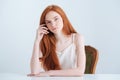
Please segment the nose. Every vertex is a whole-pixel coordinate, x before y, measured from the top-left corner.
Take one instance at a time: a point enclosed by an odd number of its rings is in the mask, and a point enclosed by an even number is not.
[[[55,26],[55,22],[53,20],[51,23],[51,26]]]

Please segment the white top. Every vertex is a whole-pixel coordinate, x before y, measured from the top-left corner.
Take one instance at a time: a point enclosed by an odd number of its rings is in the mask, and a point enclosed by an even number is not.
[[[56,51],[58,58],[58,59],[60,63],[61,68],[64,69],[76,68],[77,64],[76,55],[76,47],[74,41],[75,34],[72,34],[72,43],[66,48],[62,51],[60,51],[62,52]]]
[[[74,41],[75,34],[72,34],[72,43],[66,48],[62,51],[61,52],[57,51],[56,51],[58,58],[58,59],[60,63],[61,68],[64,69],[76,68],[77,66],[77,60],[76,51],[76,47]],[[44,72],[46,70],[43,69],[42,68],[40,72]]]

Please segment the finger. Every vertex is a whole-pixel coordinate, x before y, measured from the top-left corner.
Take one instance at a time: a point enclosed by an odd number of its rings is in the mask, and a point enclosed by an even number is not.
[[[48,31],[44,30],[43,29],[42,33],[45,34],[50,33]]]
[[[40,33],[44,31],[48,31],[45,29],[39,28],[41,29],[37,29],[37,33]]]
[[[41,30],[47,33],[50,31],[45,30]]]
[[[42,24],[40,25],[41,27],[46,26],[46,24]]]
[[[38,29],[43,29],[48,30],[48,28],[46,27],[41,27]]]
[[[46,27],[41,27],[37,29],[37,31],[48,30],[48,28]]]
[[[41,77],[41,75],[39,74],[34,75],[37,77]]]
[[[39,28],[38,33],[44,32],[48,33],[48,30],[42,29],[41,31]]]
[[[41,24],[41,26],[40,24],[38,28],[45,27],[47,25],[45,24]]]
[[[27,74],[27,76],[35,76],[35,74]]]

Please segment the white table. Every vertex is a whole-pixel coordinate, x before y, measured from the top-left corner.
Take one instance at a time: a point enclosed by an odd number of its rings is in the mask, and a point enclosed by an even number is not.
[[[0,80],[120,80],[120,74],[86,74],[82,77],[27,77],[26,74],[22,74],[8,73],[0,73]]]

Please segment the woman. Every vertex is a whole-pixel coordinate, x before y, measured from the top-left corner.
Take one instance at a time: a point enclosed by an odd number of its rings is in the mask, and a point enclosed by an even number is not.
[[[84,43],[83,36],[77,33],[72,26],[63,10],[58,6],[56,5],[50,5],[44,10],[41,16],[40,23],[40,25],[37,31],[36,37],[34,45],[33,52],[30,65],[31,65],[31,74],[27,75],[30,76],[81,76],[84,74],[85,68],[86,59],[85,56]]]

